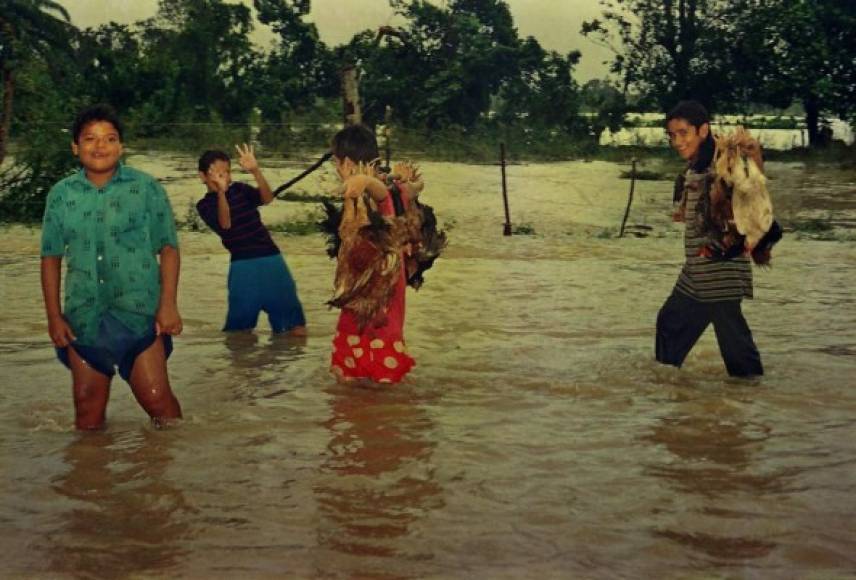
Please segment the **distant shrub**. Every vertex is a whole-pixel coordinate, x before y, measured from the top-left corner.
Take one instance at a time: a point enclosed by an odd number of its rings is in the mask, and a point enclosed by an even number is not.
[[[513,235],[536,235],[535,227],[527,223],[522,223],[524,224],[512,225],[511,231]]]
[[[833,230],[833,225],[831,222],[830,218],[810,218],[812,219],[797,220],[793,220],[788,223],[787,226],[794,231],[807,234],[815,234],[823,232],[828,232]]]
[[[639,170],[637,169],[635,173],[635,179],[640,180],[649,180],[654,181],[667,180],[671,180],[673,177],[661,172],[650,170]],[[620,178],[625,179],[630,179],[634,177],[633,171],[627,170],[625,171],[621,171]]]
[[[302,236],[315,234],[322,231],[318,223],[320,219],[320,214],[315,216],[304,219],[271,224],[267,226],[268,230],[274,233],[279,233],[291,236]]]

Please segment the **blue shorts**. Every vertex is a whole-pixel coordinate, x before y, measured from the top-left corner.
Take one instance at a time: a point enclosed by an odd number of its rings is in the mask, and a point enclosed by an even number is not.
[[[115,374],[115,367],[118,367],[120,376],[128,382],[137,357],[154,343],[157,337],[153,322],[149,331],[142,336],[136,335],[115,317],[107,313],[102,319],[99,326],[98,335],[94,345],[85,345],[75,342],[71,345],[80,358],[97,371],[111,379]],[[71,370],[67,347],[56,348],[58,359]],[[162,335],[166,358],[170,356],[173,349],[172,339],[171,335]]]
[[[249,330],[255,328],[261,311],[266,312],[273,332],[278,333],[285,332],[297,326],[305,326],[306,322],[301,304],[297,296],[296,285],[281,253],[270,256],[232,261],[230,265],[228,277],[228,312],[223,331]]]

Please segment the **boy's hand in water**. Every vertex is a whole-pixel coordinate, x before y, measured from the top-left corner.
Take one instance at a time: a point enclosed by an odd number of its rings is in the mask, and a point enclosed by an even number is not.
[[[238,163],[243,170],[251,173],[259,169],[259,164],[254,154],[254,150],[252,146],[245,143],[243,146],[237,145],[235,147],[238,154]]]
[[[183,330],[183,325],[182,320],[175,305],[161,304],[157,311],[155,321],[155,329],[157,335],[165,334],[178,336]]]
[[[54,345],[61,348],[69,346],[70,343],[77,339],[70,326],[61,314],[56,316],[49,317],[48,322],[48,327],[49,335]]]

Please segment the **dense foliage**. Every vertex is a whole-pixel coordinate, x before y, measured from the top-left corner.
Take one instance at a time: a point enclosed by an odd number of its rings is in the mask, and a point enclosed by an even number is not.
[[[1,0],[0,47],[6,84],[2,89],[8,112],[3,118],[7,128],[11,122],[14,161],[0,177],[3,218],[38,217],[46,186],[73,166],[63,125],[83,103],[106,102],[117,108],[127,124],[126,142],[143,143],[158,142],[187,147],[224,146],[238,138],[248,138],[251,124],[259,131],[251,136],[282,150],[309,142],[324,143],[340,118],[339,71],[346,63],[358,66],[365,122],[393,124],[415,135],[422,129],[449,134],[487,130],[492,124],[525,124],[570,133],[591,134],[578,115],[580,92],[572,73],[580,54],[562,55],[545,50],[532,38],[520,39],[504,0],[451,0],[444,9],[425,1],[389,0],[405,25],[385,32],[367,30],[342,47],[326,47],[308,18],[311,0],[253,0],[252,5],[221,0],[159,0],[156,16],[130,25],[113,23],[80,31],[69,24],[61,6],[48,0]],[[257,24],[268,26],[277,38],[271,47],[254,47],[249,36]],[[9,142],[8,130],[0,132],[0,154]]]
[[[117,108],[127,124],[126,142],[198,149],[211,146],[228,147],[237,140],[253,138],[283,153],[309,145],[321,147],[342,118],[339,71],[348,64],[359,70],[363,117],[366,123],[391,125],[403,148],[435,143],[446,157],[484,155],[460,145],[464,140],[481,140],[491,148],[506,138],[550,158],[572,147],[589,151],[603,130],[621,127],[627,109],[663,111],[680,98],[697,97],[719,112],[748,112],[759,103],[782,108],[797,103],[805,110],[812,145],[820,143],[825,116],[856,117],[856,3],[847,0],[602,0],[604,17],[585,23],[581,33],[615,48],[611,79],[597,79],[580,86],[573,75],[581,53],[560,54],[543,48],[533,37],[521,38],[505,0],[388,0],[401,25],[363,31],[341,46],[327,47],[308,18],[312,0],[159,0],[156,16],[128,25],[113,23],[83,30],[72,27],[62,6],[51,0],[0,0],[0,220],[40,216],[46,186],[73,167],[66,127],[76,110],[87,103],[106,102]],[[255,46],[249,35],[261,25],[271,28],[276,40],[269,46]]]
[[[602,0],[603,17],[584,23],[582,33],[611,47],[616,54],[611,71],[619,76],[626,91],[637,95],[639,103],[663,111],[682,98],[696,98],[706,103],[711,109],[726,112],[745,112],[759,103],[783,109],[795,102],[803,107],[811,145],[822,145],[821,125],[826,115],[837,115],[846,119],[856,119],[856,2],[849,0]]]

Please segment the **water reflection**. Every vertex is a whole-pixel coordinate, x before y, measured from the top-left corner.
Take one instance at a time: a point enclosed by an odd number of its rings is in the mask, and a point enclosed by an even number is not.
[[[86,434],[75,439],[64,451],[64,459],[70,469],[54,481],[52,488],[59,495],[71,501],[61,504],[68,507],[59,513],[60,522],[59,531],[51,536],[49,571],[82,577],[123,578],[131,574],[162,574],[176,567],[187,553],[181,544],[189,529],[181,514],[188,509],[183,493],[164,474],[173,459],[169,449],[172,434],[142,430],[138,432],[117,435],[106,433]]]
[[[780,489],[779,476],[754,473],[753,458],[768,435],[769,427],[751,424],[734,417],[702,417],[694,415],[665,416],[648,437],[650,441],[664,445],[673,455],[674,463],[655,467],[650,470],[654,475],[665,479],[680,492],[697,494],[712,500],[737,493],[761,494]]]
[[[35,254],[39,230],[2,227],[0,248],[12,261],[1,268],[0,292],[13,307],[0,312],[5,353],[1,354],[0,425],[0,577],[82,577],[211,578],[236,577],[363,578],[412,574],[426,578],[597,577],[786,577],[811,568],[843,577],[855,568],[853,473],[856,403],[853,386],[856,327],[852,298],[856,259],[854,243],[815,242],[790,234],[774,269],[757,274],[758,295],[746,316],[763,322],[758,339],[771,371],[759,386],[727,387],[715,341],[704,344],[688,368],[680,371],[649,364],[652,315],[674,282],[682,229],[668,223],[669,182],[638,181],[630,221],[655,225],[655,233],[644,239],[615,239],[629,190],[618,163],[572,161],[508,167],[513,222],[532,224],[537,235],[503,238],[498,167],[426,162],[427,196],[441,220],[453,226],[454,243],[413,301],[408,336],[421,353],[413,384],[382,395],[335,388],[325,373],[335,315],[323,307],[332,275],[320,234],[284,239],[313,325],[308,347],[272,340],[268,331],[228,336],[221,334],[227,261],[215,235],[183,232],[182,302],[192,323],[169,365],[189,417],[159,463],[172,462],[159,476],[157,465],[137,465],[140,481],[121,476],[139,458],[121,433],[92,450],[66,450],[69,405],[66,374],[46,344]],[[775,207],[792,219],[856,217],[855,170],[804,162],[773,162]],[[169,477],[197,512],[187,517],[174,490],[160,497],[140,491],[147,481]],[[125,503],[143,512],[153,508],[151,535],[135,528]],[[174,208],[186,208],[198,187],[188,181],[186,195],[170,187]],[[170,161],[155,155],[150,162],[157,175],[170,175]],[[138,424],[138,410],[127,392],[123,409]],[[152,496],[151,506],[132,502],[139,492]],[[137,537],[166,546],[162,556]]]
[[[319,528],[319,543],[340,555],[387,557],[399,556],[412,561],[431,559],[431,552],[420,552],[421,543],[415,540],[417,523],[431,511],[443,507],[442,489],[436,478],[431,458],[437,440],[431,419],[425,411],[404,392],[335,385],[329,388],[331,416],[324,424],[330,433],[326,459],[323,464],[321,482],[314,489],[322,518]]]
[[[765,472],[759,455],[771,433],[770,426],[747,420],[738,407],[725,401],[689,402],[676,404],[671,413],[663,417],[642,439],[661,446],[671,454],[664,461],[647,466],[646,472],[673,489],[680,511],[654,532],[657,536],[667,538],[721,562],[767,556],[777,545],[765,530],[766,523],[756,517],[759,506],[776,498],[786,490],[785,472]]]
[[[255,370],[281,362],[287,362],[301,356],[306,350],[307,337],[293,337],[286,335],[273,335],[264,339],[254,332],[233,332],[224,334],[224,345],[233,365],[237,368]]]
[[[222,371],[229,374],[229,384],[234,385],[233,393],[236,400],[251,400],[259,398],[272,398],[287,393],[288,389],[283,388],[283,375],[287,365],[304,356],[306,351],[306,338],[281,335],[273,335],[269,338],[262,338],[254,332],[237,332],[224,334],[223,344],[227,355],[227,365]]]

